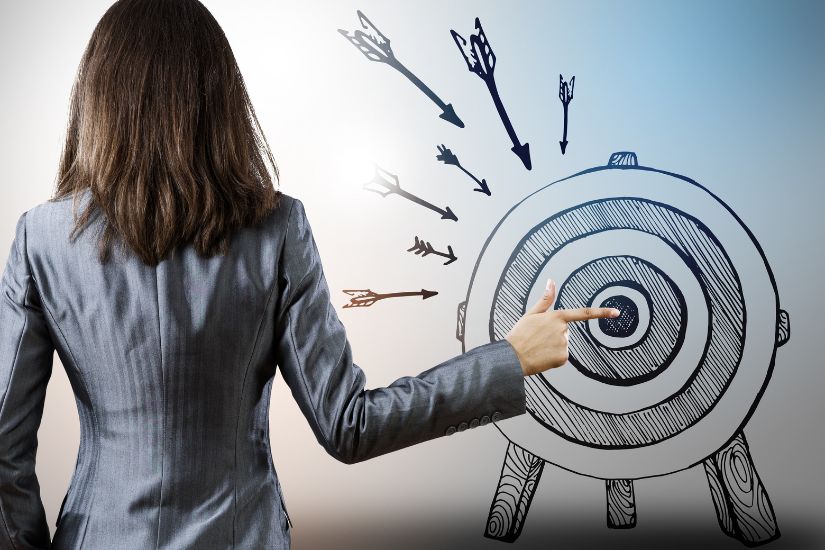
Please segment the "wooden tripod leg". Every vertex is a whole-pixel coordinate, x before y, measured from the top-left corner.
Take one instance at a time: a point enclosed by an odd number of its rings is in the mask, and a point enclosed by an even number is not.
[[[609,528],[618,529],[624,529],[636,527],[636,512],[634,488],[633,481],[626,479],[615,479],[613,480],[605,480],[606,486],[607,508],[607,523]]]
[[[494,499],[491,505],[484,536],[490,538],[508,542],[512,542],[519,536],[544,467],[545,461],[513,443],[509,442]]]
[[[749,546],[754,546],[772,541],[780,536],[773,508],[768,496],[756,471],[744,434],[740,432],[723,448],[703,462],[720,527],[725,533]]]

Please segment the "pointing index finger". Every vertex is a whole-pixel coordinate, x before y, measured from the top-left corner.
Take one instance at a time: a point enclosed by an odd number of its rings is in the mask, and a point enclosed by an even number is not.
[[[606,308],[584,307],[585,308],[567,309],[560,309],[556,311],[563,320],[567,322],[580,321],[601,318],[611,318],[618,317],[621,312],[615,308]]]

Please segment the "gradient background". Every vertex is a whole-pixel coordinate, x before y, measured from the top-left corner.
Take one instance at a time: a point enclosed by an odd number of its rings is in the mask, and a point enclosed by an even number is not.
[[[606,162],[612,151],[636,150],[640,163],[686,175],[708,187],[736,211],[759,239],[777,279],[782,307],[790,312],[793,337],[779,350],[772,380],[746,430],[756,466],[773,502],[783,536],[769,548],[825,548],[825,457],[822,342],[823,205],[825,4],[818,2],[506,2],[250,1],[208,0],[206,4],[227,33],[281,172],[281,189],[305,202],[341,321],[346,325],[357,363],[368,373],[368,388],[387,385],[400,376],[418,373],[460,352],[455,336],[455,307],[464,298],[475,259],[492,227],[512,204],[545,183]],[[493,426],[473,429],[348,467],[323,453],[279,374],[272,393],[271,422],[273,453],[292,520],[295,549],[503,548],[505,544],[482,537],[507,442]],[[18,215],[51,195],[67,117],[69,92],[85,43],[110,1],[61,2],[2,0],[0,11],[0,72],[3,82],[0,104],[0,252],[5,263]],[[718,529],[704,473],[700,467],[635,483],[639,526],[626,532],[606,529],[603,484],[547,465],[516,548],[589,548],[601,543],[617,548],[742,548]],[[56,356],[41,429],[37,470],[51,530],[75,463],[80,430],[71,388]],[[469,73],[449,33],[450,27],[467,36],[478,15],[498,58],[496,74],[501,95],[521,140],[530,142],[534,170],[527,172],[516,158],[481,80]],[[361,9],[391,41],[398,58],[455,107],[467,128],[459,129],[437,118],[438,109],[390,67],[368,61],[336,31],[357,28],[356,9]],[[405,188],[454,209],[460,222],[447,222],[394,196],[384,199],[359,187],[372,177],[372,161],[399,175]],[[404,299],[382,302],[369,309],[340,309],[347,300],[341,288],[367,288],[383,291],[428,288],[440,293],[427,301]],[[567,155],[560,156],[561,106],[557,98],[559,73],[576,76]],[[450,146],[465,166],[490,183],[492,198],[471,191],[471,181],[435,160],[437,143]],[[405,252],[416,235],[453,247],[460,259],[449,266]]]

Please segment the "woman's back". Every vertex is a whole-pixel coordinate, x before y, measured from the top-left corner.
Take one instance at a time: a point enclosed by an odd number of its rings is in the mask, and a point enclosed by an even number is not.
[[[49,330],[76,395],[81,424],[81,442],[76,469],[59,517],[53,548],[165,548],[277,548],[288,523],[279,503],[279,483],[270,457],[268,420],[269,396],[276,365],[274,347],[279,259],[290,203],[284,200],[260,228],[245,228],[236,234],[227,255],[201,259],[190,246],[176,252],[156,266],[147,266],[134,256],[115,255],[106,265],[96,260],[95,222],[72,244],[67,238],[72,226],[71,199],[36,206],[25,214],[25,249]]]

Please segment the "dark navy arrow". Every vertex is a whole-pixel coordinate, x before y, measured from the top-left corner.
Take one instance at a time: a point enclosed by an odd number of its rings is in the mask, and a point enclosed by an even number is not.
[[[496,57],[483,31],[479,18],[475,18],[475,27],[477,32],[469,36],[469,42],[454,30],[450,31],[456,44],[461,52],[470,71],[478,75],[486,84],[494,102],[496,108],[513,145],[511,149],[519,158],[527,169],[532,169],[528,143],[521,144],[504,106],[498,91],[494,75]]]
[[[568,85],[563,79],[562,75],[560,73],[559,98],[563,106],[563,114],[564,118],[563,135],[562,141],[559,142],[560,144],[562,154],[565,154],[568,143],[567,139],[568,125],[568,108],[569,104],[573,98],[573,93],[575,78],[575,76],[572,77]]]

